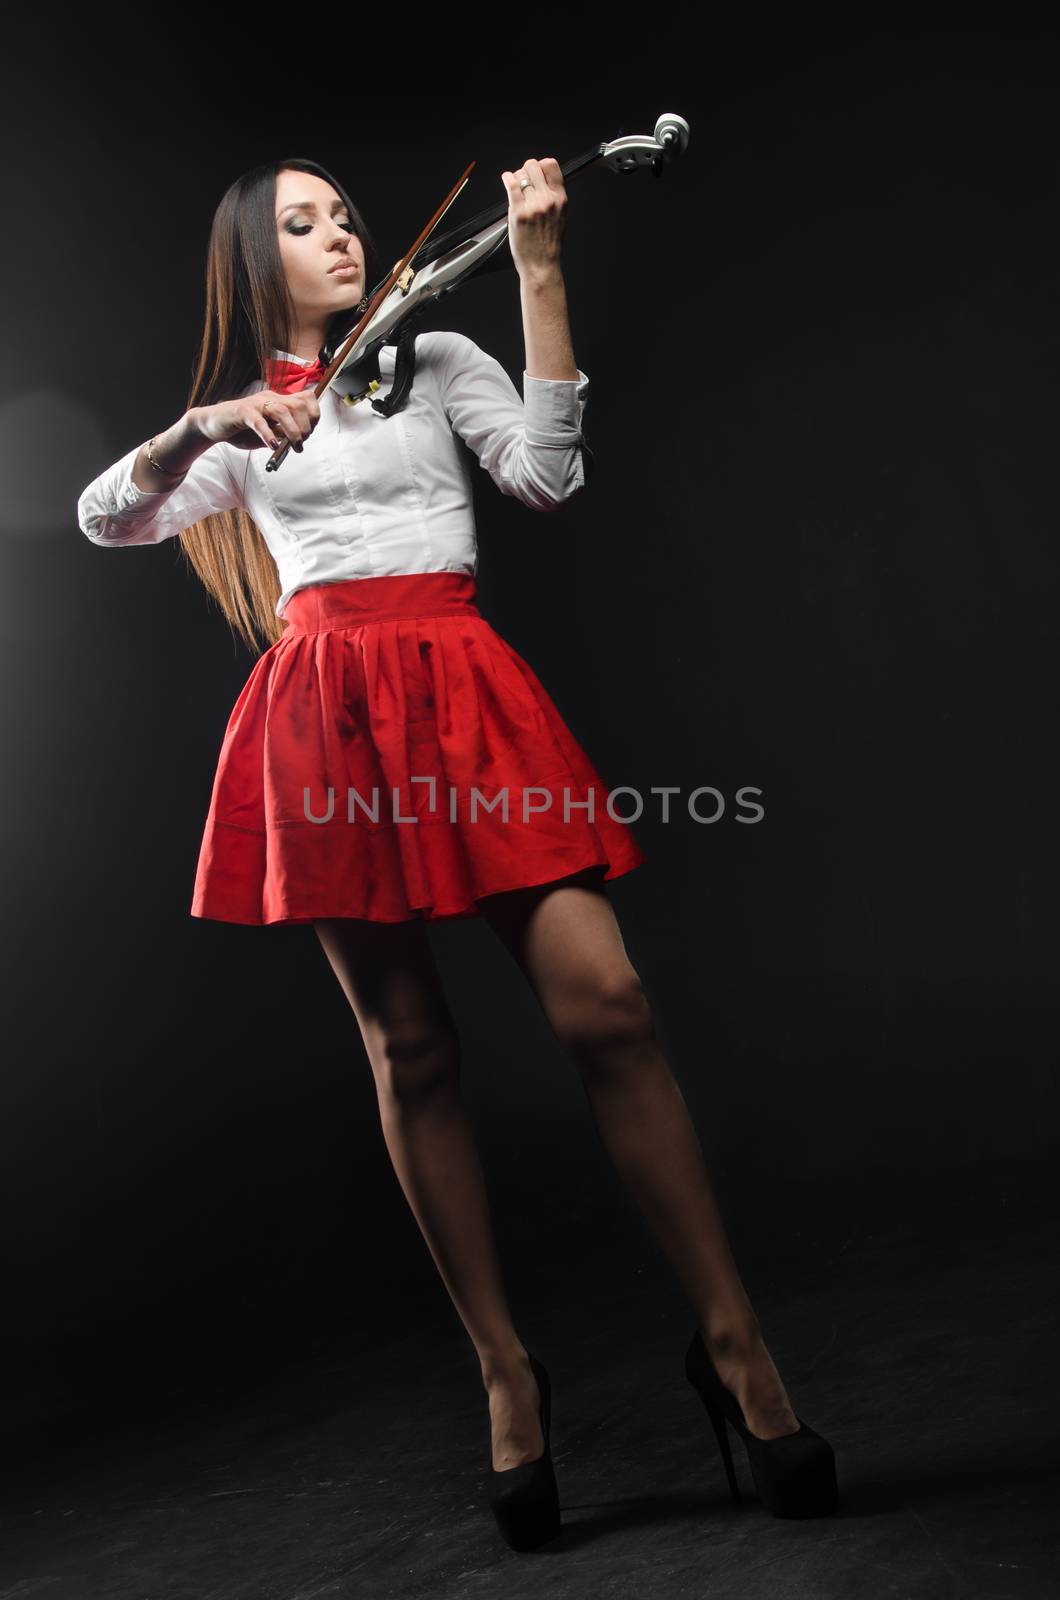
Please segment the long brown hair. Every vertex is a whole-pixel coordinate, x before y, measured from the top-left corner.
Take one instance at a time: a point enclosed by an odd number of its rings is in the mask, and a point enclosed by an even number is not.
[[[298,157],[263,164],[248,171],[229,185],[215,212],[207,245],[205,325],[186,406],[208,405],[239,396],[252,381],[264,378],[272,348],[289,351],[295,314],[276,235],[275,198],[277,173],[286,169],[310,172],[330,184],[341,198],[366,255],[366,283],[374,282],[376,250],[362,219],[342,186],[318,163]],[[253,651],[258,652],[280,639],[286,627],[274,610],[282,590],[276,565],[260,531],[244,508],[212,514],[182,531],[178,538],[185,557],[226,618]],[[352,327],[354,308],[342,308],[330,322],[325,342],[330,343],[341,320]]]

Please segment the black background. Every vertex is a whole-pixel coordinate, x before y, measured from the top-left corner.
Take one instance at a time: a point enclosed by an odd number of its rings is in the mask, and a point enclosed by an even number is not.
[[[204,253],[212,211],[232,178],[258,161],[299,152],[343,180],[390,261],[411,241],[471,158],[478,163],[461,215],[504,197],[499,173],[531,156],[567,158],[674,109],[692,124],[689,152],[659,180],[590,171],[571,181],[565,260],[576,359],[592,381],[586,422],[598,469],[585,496],[544,517],[477,483],[482,610],[535,668],[605,777],[647,797],[637,831],[649,863],[610,889],[628,948],[655,1005],[657,1028],[697,1121],[752,1294],[778,1260],[816,1260],[897,1222],[919,1229],[1056,1207],[1056,905],[1057,168],[1060,98],[1047,38],[1018,9],[979,32],[957,11],[866,21],[819,9],[689,31],[680,18],[539,8],[524,14],[186,15],[81,17],[57,49],[28,28],[7,62],[4,613],[7,1062],[2,1119],[6,1279],[27,1415],[85,1405],[102,1372],[348,1323],[379,1339],[411,1324],[452,1330],[453,1314],[389,1165],[357,1025],[309,927],[241,928],[189,918],[192,878],[223,728],[252,663],[170,545],[105,553],[79,533],[73,507],[90,478],[182,412],[201,322]],[[655,1249],[598,1145],[580,1086],[517,968],[481,921],[437,927],[432,937],[464,1043],[464,1089],[480,1140],[509,1284],[528,1303],[547,1288],[577,1304],[578,1263],[610,1253],[637,1272]],[[515,272],[472,282],[426,322],[467,332],[520,380],[523,358]],[[651,785],[718,786],[730,808],[713,826],[662,816]],[[740,786],[760,786],[766,817],[754,827],[733,820]]]

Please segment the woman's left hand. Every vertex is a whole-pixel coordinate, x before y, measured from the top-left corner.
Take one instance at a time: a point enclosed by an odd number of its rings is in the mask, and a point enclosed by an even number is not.
[[[561,242],[566,220],[567,196],[559,161],[548,156],[540,161],[529,157],[517,171],[503,171],[501,176],[509,195],[508,232],[512,257],[520,278],[545,280],[559,275]],[[519,187],[528,178],[532,187]]]

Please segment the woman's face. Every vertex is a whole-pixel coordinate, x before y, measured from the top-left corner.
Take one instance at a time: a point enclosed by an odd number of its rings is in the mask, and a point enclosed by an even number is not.
[[[331,185],[314,174],[297,170],[282,170],[277,174],[275,206],[280,252],[290,291],[301,323],[322,326],[336,311],[355,306],[366,292],[364,251],[344,203]],[[339,264],[352,263],[353,271],[332,271]]]

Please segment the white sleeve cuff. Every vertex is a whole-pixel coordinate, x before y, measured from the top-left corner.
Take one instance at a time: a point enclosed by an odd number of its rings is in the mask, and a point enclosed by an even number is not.
[[[142,445],[135,446],[96,477],[81,493],[78,502],[78,521],[82,531],[95,543],[118,545],[161,542],[210,515],[242,505],[242,492],[225,460],[223,443],[199,455],[184,476],[158,491],[143,490],[133,481],[132,472]]]
[[[527,440],[533,444],[568,446],[580,440],[583,415],[587,401],[589,382],[587,375],[579,368],[577,380],[569,380],[540,378],[523,371],[523,392]]]
[[[143,442],[123,456],[116,465],[115,498],[119,512],[139,507],[144,502],[153,503],[160,502],[180,486],[183,479],[179,479],[157,491],[148,491],[138,486],[133,479],[132,474],[136,460],[143,446]]]

